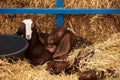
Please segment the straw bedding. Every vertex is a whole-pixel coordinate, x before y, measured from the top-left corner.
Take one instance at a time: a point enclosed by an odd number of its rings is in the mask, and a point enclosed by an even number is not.
[[[74,29],[76,33],[76,35],[87,39],[87,40],[92,42],[93,44],[89,46],[77,48],[73,50],[70,54],[68,58],[72,63],[80,51],[83,54],[93,50],[95,51],[95,55],[91,58],[86,61],[83,60],[79,61],[79,68],[82,72],[88,68],[104,71],[106,76],[103,80],[120,80],[120,30],[120,15],[115,14],[111,15],[104,15],[98,14],[96,15],[64,15],[64,25],[68,27],[70,27]],[[37,67],[31,66],[25,58],[23,61],[19,60],[19,61],[12,63],[14,64],[9,63],[7,59],[3,59],[5,60],[0,60],[0,79],[3,80],[77,80],[78,78],[78,74],[80,73],[76,73],[69,75],[65,75],[64,72],[58,75],[50,75],[49,72],[45,71],[45,66],[35,66]],[[15,33],[18,27],[18,23],[24,19],[26,18],[30,18],[36,21],[38,24],[41,31],[50,33],[49,32],[55,27],[56,27],[55,21],[56,17],[55,15],[41,14],[35,14],[37,15],[29,14],[23,14],[25,15],[17,14],[0,14],[0,33],[3,34],[11,34]],[[120,8],[120,0],[64,0],[64,7],[67,8]],[[0,7],[15,8],[21,7],[22,8],[49,8],[55,8],[55,4],[56,0],[6,0],[1,0],[0,3]],[[107,71],[108,69],[113,70],[114,74],[112,75]],[[81,65],[82,63],[86,63],[86,65],[82,66]]]

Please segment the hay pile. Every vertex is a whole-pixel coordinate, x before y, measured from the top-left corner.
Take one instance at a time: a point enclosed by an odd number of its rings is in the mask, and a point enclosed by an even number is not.
[[[119,6],[120,1],[118,0],[88,0],[90,1],[86,0],[64,0],[64,7],[67,8],[120,8],[120,4]],[[28,0],[30,1],[22,0],[1,0],[0,5],[0,7],[4,7],[7,8],[5,7],[9,8],[9,7],[14,8],[18,7],[21,8],[23,7],[28,8],[55,8],[56,4],[56,0],[49,0],[51,1],[47,0]]]
[[[66,75],[63,73],[62,73],[58,75],[50,75],[49,72],[48,72],[45,70],[45,66],[41,66],[31,67],[31,66],[26,60],[22,61],[21,60],[17,62],[16,62],[13,64],[8,63],[8,60],[4,59],[5,60],[0,60],[0,80],[77,80],[77,76],[76,74],[70,75]]]
[[[119,80],[120,78],[120,32],[118,33],[112,34],[109,38],[104,41],[96,42],[93,44],[89,46],[88,45],[85,49],[84,47],[82,48],[74,49],[76,50],[72,51],[67,59],[69,61],[71,61],[71,65],[73,63],[74,59],[78,57],[78,54],[80,54],[79,58],[80,57],[81,57],[85,54],[89,52],[93,51],[95,52],[93,56],[91,58],[85,59],[79,61],[79,69],[80,71],[84,71],[88,69],[93,69],[99,71],[103,71],[105,72],[104,76],[104,80]],[[75,55],[70,55],[73,54]],[[110,71],[112,72],[109,72]]]
[[[82,71],[86,69],[87,68],[92,68],[97,70],[101,70],[105,71],[106,79],[104,80],[120,80],[120,64],[120,49],[120,21],[120,15],[115,14],[113,15],[104,15],[99,14],[95,15],[64,15],[65,19],[64,20],[64,24],[65,26],[73,28],[75,31],[77,36],[80,36],[94,43],[94,44],[85,48],[83,48],[75,49],[69,57],[70,60],[74,60],[74,59],[81,50],[81,53],[85,53],[91,51],[91,50],[95,50],[95,55],[90,59],[86,61],[80,61],[80,63],[84,62],[88,65],[78,68]],[[47,72],[45,70],[45,66],[39,66],[33,67],[25,60],[16,62],[13,64],[8,63],[8,62],[5,58],[4,60],[0,60],[0,79],[3,80],[52,80],[77,80],[78,76],[77,73],[76,73],[69,75],[65,75],[63,72],[59,75],[51,75]],[[15,33],[18,27],[18,23],[24,19],[26,18],[30,18],[34,20],[38,23],[40,29],[44,32],[48,32],[48,33],[55,27],[56,27],[55,21],[56,17],[55,15],[42,14],[35,14],[37,15],[29,14],[23,14],[25,15],[17,14],[0,14],[0,33],[3,34],[11,34]],[[67,8],[120,8],[120,0],[64,0],[64,7]],[[13,8],[19,7],[20,8],[55,8],[56,0],[7,0],[1,0],[0,3],[0,7],[4,8],[8,7]],[[107,73],[107,69],[111,69],[115,71],[114,75],[110,76],[111,75]]]
[[[93,57],[89,59],[85,60],[81,60],[79,63],[79,68],[82,72],[83,71],[89,68],[92,69],[94,69],[100,71],[104,71],[105,73],[104,75],[106,76],[105,80],[119,80],[120,78],[120,33],[116,33],[118,34],[112,34],[111,37],[104,41],[98,43],[98,42],[93,44],[93,45],[87,47],[83,49],[79,49],[75,50],[74,54],[75,52],[77,55],[78,51],[82,53],[83,54],[84,54],[91,51],[95,51],[95,53]],[[110,73],[107,71],[109,70],[113,71]],[[87,65],[80,65],[84,63]]]
[[[77,35],[87,39],[93,42],[100,40],[104,40],[104,39],[112,34],[120,31],[119,24],[120,26],[120,15],[65,15],[65,24],[64,24],[65,26],[73,28],[75,30],[76,34]],[[4,34],[11,33],[9,34],[14,33],[15,33],[18,27],[17,23],[18,24],[21,21],[26,18],[30,18],[38,22],[39,28],[44,32],[50,32],[54,26],[55,27],[56,27],[55,20],[56,19],[55,15],[26,15],[28,14],[24,15],[17,15],[11,14],[13,15],[0,15],[1,20],[0,21],[0,33],[6,33]]]
[[[65,26],[73,28],[76,32],[76,35],[78,35],[87,39],[93,42],[103,39],[113,33],[120,31],[119,27],[120,23],[120,15],[103,15],[97,14],[99,15],[64,15],[65,19],[64,18],[65,23],[64,24]],[[19,22],[26,18],[30,18],[36,21],[37,21],[38,24],[40,28],[43,32],[50,32],[51,29],[56,26],[56,17],[55,15],[41,14],[34,15],[30,14],[29,15],[27,14],[22,15],[10,14],[9,15],[1,14],[0,17],[1,18],[0,23],[0,33],[12,33],[16,32],[16,27]],[[119,6],[120,0],[88,0],[90,1],[84,0],[65,0],[64,3],[64,7],[69,8],[120,8],[120,4]],[[50,0],[52,1],[46,0],[33,0],[29,1],[23,0],[1,0],[0,3],[0,7],[5,8],[3,7],[14,8],[29,8],[55,8],[56,0]]]
[[[92,50],[95,50],[95,56],[94,54],[93,58],[88,59],[87,61],[81,60],[79,65],[80,65],[79,69],[82,71],[86,70],[87,68],[99,70],[105,71],[106,78],[103,80],[119,80],[120,78],[120,33],[116,33],[118,34],[114,34],[109,38],[105,41],[97,43],[94,43],[94,44],[83,49],[75,49],[74,52],[72,52],[74,55],[69,56],[69,61],[70,59],[72,60],[76,57],[80,50],[83,54]],[[32,66],[24,59],[23,61],[19,60],[18,62],[14,62],[13,64],[8,63],[8,60],[4,59],[5,60],[0,60],[0,79],[3,80],[77,80],[78,78],[78,73],[76,73],[69,75],[65,75],[64,72],[58,75],[52,75],[48,73],[50,72],[45,71],[46,66],[35,66],[37,67]],[[111,77],[111,74],[108,74],[107,69],[113,70],[115,71],[113,75]],[[86,65],[85,66],[81,66],[82,63],[86,63]]]

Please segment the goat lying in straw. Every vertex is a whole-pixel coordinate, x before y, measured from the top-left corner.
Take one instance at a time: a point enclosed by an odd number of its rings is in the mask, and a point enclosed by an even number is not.
[[[35,65],[39,64],[43,64],[48,61],[51,60],[51,61],[47,63],[48,66],[46,70],[53,72],[56,74],[58,74],[64,70],[69,71],[70,67],[70,62],[63,59],[67,58],[68,54],[72,48],[72,47],[76,40],[73,31],[72,31],[68,28],[63,27],[59,27],[54,30],[49,34],[43,33],[39,31],[37,26],[36,25],[32,20],[28,19],[25,20],[24,19],[20,26],[17,32],[15,33],[18,35],[20,35],[27,39],[29,43],[29,46],[27,50],[25,56],[31,61],[29,62]]]
[[[73,46],[75,42],[75,37],[74,32],[69,29],[70,28],[66,28],[62,26],[63,27],[58,27],[53,30],[50,34],[47,39],[47,46],[46,48],[53,53],[53,60],[50,62],[48,62],[48,66],[47,70],[56,74],[58,74],[64,70],[66,70],[68,67],[69,69],[70,63],[71,62],[63,60],[66,59]],[[55,49],[54,47],[55,45]]]
[[[29,43],[29,46],[27,50],[25,55],[27,59],[31,60],[30,61],[33,65],[42,64],[50,60],[52,60],[52,61],[48,63],[49,68],[51,66],[49,65],[56,64],[56,67],[59,63],[60,64],[62,65],[57,67],[57,68],[61,67],[61,69],[58,71],[54,71],[57,73],[61,72],[66,67],[65,64],[67,64],[70,62],[62,61],[57,60],[60,59],[64,59],[68,54],[71,49],[72,45],[73,46],[74,41],[75,37],[74,39],[74,34],[69,30],[66,29],[68,28],[61,27],[57,28],[50,33],[49,35],[41,32],[39,31],[37,26],[36,25],[33,21],[29,19],[25,19],[20,25],[17,32],[15,33],[18,35],[23,35],[23,37],[27,39]],[[63,69],[62,68],[61,66],[64,66]],[[55,63],[57,62],[58,64]]]
[[[46,62],[47,61],[51,60],[52,59],[52,55],[49,51],[45,49],[45,45],[41,42],[44,40],[45,40],[43,36],[47,36],[49,35],[41,32],[39,32],[38,28],[34,22],[30,19],[25,19],[24,21],[23,19],[23,23],[22,21],[19,27],[17,32],[15,33],[18,35],[20,35],[27,39],[29,43],[29,46],[26,52],[25,57],[30,60],[30,63],[34,64],[32,65],[42,64]]]

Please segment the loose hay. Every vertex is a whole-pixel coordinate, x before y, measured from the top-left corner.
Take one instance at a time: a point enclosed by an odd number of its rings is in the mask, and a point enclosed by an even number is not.
[[[86,0],[64,0],[64,7],[67,8],[120,8],[120,4],[119,6],[120,1],[118,0],[88,0],[90,1]],[[0,5],[0,7],[6,7],[4,8],[9,7],[16,8],[17,7],[21,8],[22,7],[29,8],[27,7],[32,8],[44,8],[42,7],[47,8],[54,8],[56,5],[56,0],[49,0],[51,1],[47,0],[28,0],[30,1],[22,0],[1,0]]]
[[[95,55],[87,61],[82,61],[81,59],[80,64],[81,66],[81,63],[85,62],[87,64],[83,67],[78,68],[81,70],[83,69],[84,70],[88,68],[93,69],[105,71],[106,79],[107,80],[115,80],[113,79],[118,80],[120,79],[120,33],[116,33],[118,34],[114,34],[109,38],[105,41],[103,42],[98,43],[94,43],[93,45],[86,48],[85,51],[88,51],[92,49],[93,50],[94,48],[95,52]],[[112,75],[106,71],[109,70],[108,69],[113,70],[116,72]]]
[[[0,61],[0,74],[1,72],[0,76],[0,80],[64,80],[62,79],[67,80],[77,80],[77,76],[76,74],[68,76],[64,76],[66,75],[64,73],[59,75],[50,75],[49,72],[45,71],[45,67],[41,66],[32,67],[26,60],[22,61],[18,61],[17,63],[11,64],[6,61],[8,60],[2,60],[4,61]]]
[[[95,55],[91,58],[86,61],[82,60],[81,60],[79,65],[80,65],[79,69],[82,71],[86,70],[87,68],[99,70],[105,71],[106,79],[104,80],[119,80],[120,78],[120,60],[120,33],[115,33],[117,34],[114,34],[109,38],[105,41],[97,43],[94,43],[94,44],[80,50],[81,49],[77,49],[72,53],[74,54],[69,56],[70,59],[68,60],[74,60],[74,59],[77,55],[79,52],[79,51],[83,52],[83,54],[89,51],[94,50],[95,50]],[[6,58],[5,60],[0,60],[0,79],[3,80],[33,80],[54,80],[52,79],[57,80],[77,80],[78,76],[77,73],[72,74],[70,75],[66,75],[63,73],[62,73],[58,75],[50,75],[49,72],[45,71],[45,67],[47,66],[35,66],[37,67],[31,66],[26,60],[15,62],[17,63],[12,64],[7,62]],[[111,77],[107,72],[107,69],[111,69],[116,71],[115,72]],[[81,63],[86,63],[86,65],[85,66],[81,66]],[[71,56],[73,57],[70,57]]]
[[[67,59],[71,61],[71,65],[74,61],[75,57],[77,57],[78,53],[80,52],[83,54],[90,51],[95,50],[95,55],[91,58],[86,61],[82,60],[80,61],[79,66],[80,64],[79,69],[82,71],[86,70],[86,68],[90,68],[98,70],[102,70],[105,71],[106,76],[105,80],[120,80],[120,53],[120,32],[119,34],[120,28],[120,15],[115,15],[117,14],[111,15],[104,15],[99,14],[95,15],[64,15],[65,19],[64,22],[66,23],[63,25],[73,28],[78,36],[85,38],[94,43],[93,45],[86,47],[82,47],[78,49],[75,49]],[[28,60],[19,61],[13,64],[9,63],[8,60],[4,59],[5,60],[0,60],[0,80],[50,80],[76,80],[79,78],[78,77],[77,73],[76,73],[69,75],[65,75],[65,73],[64,72],[59,75],[50,75],[49,72],[45,71],[45,66],[37,66],[35,67],[30,65],[27,61]],[[56,17],[55,15],[39,14],[34,15],[32,14],[23,14],[25,15],[17,14],[0,14],[0,33],[3,34],[11,34],[15,33],[18,27],[18,23],[24,19],[26,18],[30,18],[34,20],[38,23],[39,27],[43,32],[47,32],[49,33],[52,29],[52,28],[56,27],[55,21]],[[67,8],[120,8],[120,0],[64,0],[64,7]],[[27,8],[55,8],[56,6],[56,0],[28,0],[30,1],[24,0],[1,0],[0,3],[0,8]],[[107,69],[111,69],[116,71],[115,72],[112,76],[108,74]],[[87,63],[84,67],[80,65],[82,64],[80,63]],[[113,34],[112,36],[110,35]]]
[[[120,26],[120,15],[65,15],[65,24],[64,24],[65,26],[73,28],[76,33],[76,35],[80,36],[89,40],[93,42],[99,41],[100,40],[104,40],[105,38],[110,36],[111,34],[116,33],[120,31],[119,24]],[[17,24],[25,18],[30,18],[36,21],[39,27],[43,32],[47,32],[48,33],[54,28],[56,24],[54,23],[56,22],[55,19],[56,18],[55,15],[26,15],[28,14],[24,15],[5,15],[1,14],[0,17],[1,18],[0,23],[0,33],[4,34],[11,33],[9,34],[14,33],[15,33],[18,27],[18,25]]]

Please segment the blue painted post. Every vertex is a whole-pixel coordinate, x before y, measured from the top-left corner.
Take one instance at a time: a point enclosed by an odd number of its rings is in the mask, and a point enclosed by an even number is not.
[[[61,14],[57,14],[57,18],[56,21],[58,27],[62,26],[64,22],[63,17],[63,15]],[[63,8],[63,0],[57,0],[56,5],[57,9]]]

